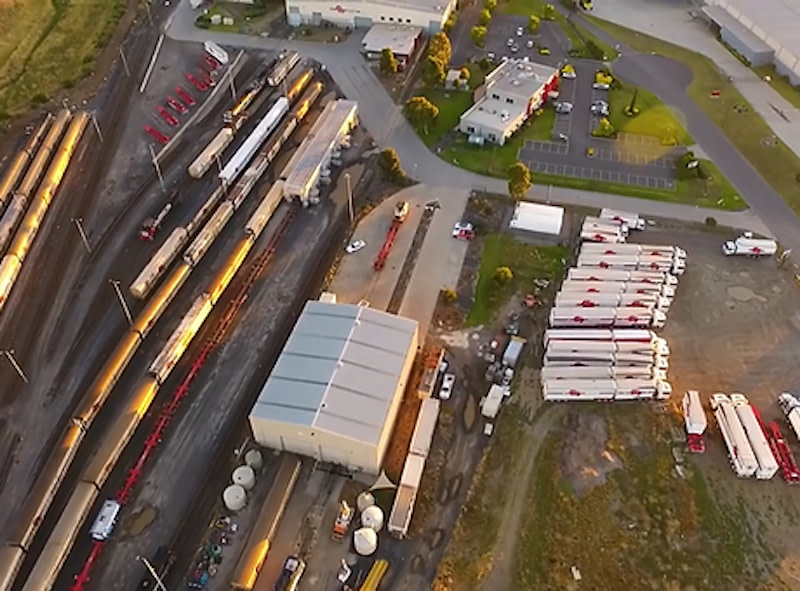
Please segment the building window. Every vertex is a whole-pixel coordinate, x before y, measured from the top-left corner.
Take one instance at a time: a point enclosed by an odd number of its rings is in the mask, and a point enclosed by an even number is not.
[[[381,21],[385,21],[385,16],[381,16],[380,19]]]
[[[497,140],[495,134],[491,133],[489,134],[488,135],[488,139],[493,142],[496,142]]]
[[[514,103],[513,98],[509,97],[506,97],[505,102],[506,100],[506,103],[512,104]]]
[[[493,93],[492,96],[493,99],[497,100],[501,99],[500,98],[499,94],[495,93]]]
[[[411,23],[411,19],[406,19],[407,24],[408,23]]]
[[[471,126],[467,126],[467,132],[471,134],[475,133],[475,129],[474,127],[470,125]]]
[[[389,21],[392,22],[394,22],[394,17],[389,17]]]

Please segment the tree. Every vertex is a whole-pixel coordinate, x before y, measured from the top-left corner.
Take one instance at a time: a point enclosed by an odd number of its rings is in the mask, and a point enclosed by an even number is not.
[[[545,4],[543,8],[542,15],[542,19],[549,21],[555,20],[556,14],[555,8],[553,4]]]
[[[439,59],[446,67],[449,63],[452,55],[452,47],[449,39],[444,32],[439,32],[430,39],[427,56]]]
[[[380,165],[386,173],[388,178],[393,181],[398,182],[405,181],[406,175],[401,167],[399,158],[396,151],[392,148],[386,148],[381,152]]]
[[[381,72],[388,75],[395,74],[398,70],[398,65],[395,56],[390,48],[385,48],[381,51],[380,62],[380,68]]]
[[[530,33],[535,33],[539,31],[540,27],[540,23],[541,21],[539,17],[535,15],[530,15],[528,23],[528,29]]]
[[[470,69],[465,66],[464,66],[460,69],[459,78],[469,82],[471,75]]]
[[[473,42],[476,46],[481,48],[485,46],[485,40],[487,32],[487,28],[483,26],[473,26],[470,31],[470,35]]]
[[[497,0],[484,0],[483,4],[485,9],[489,10],[490,12],[494,10],[496,8],[497,4]]]
[[[495,270],[493,277],[496,282],[502,285],[508,284],[513,278],[513,272],[509,267],[505,266],[498,266]]]
[[[492,68],[492,64],[490,60],[489,60],[487,56],[483,56],[478,63],[479,66],[482,71],[487,72]],[[798,182],[800,182],[800,179],[798,179]],[[800,172],[799,175],[800,177]]]
[[[479,14],[478,21],[481,26],[486,26],[490,23],[492,19],[492,15],[490,11],[484,8]]]
[[[428,56],[423,64],[421,76],[424,83],[430,87],[442,86],[446,79],[447,71],[443,62],[432,56]]]
[[[508,171],[509,180],[508,181],[508,189],[511,196],[515,199],[520,199],[525,196],[532,184],[530,170],[523,162],[517,162],[510,167]]]
[[[439,110],[437,106],[432,103],[424,96],[416,96],[411,98],[406,102],[405,109],[408,120],[415,126],[423,128],[427,131],[427,127],[435,122],[439,114]]]
[[[610,138],[616,136],[616,131],[611,123],[608,118],[603,117],[599,122],[597,126],[592,133],[593,136],[598,137]]]

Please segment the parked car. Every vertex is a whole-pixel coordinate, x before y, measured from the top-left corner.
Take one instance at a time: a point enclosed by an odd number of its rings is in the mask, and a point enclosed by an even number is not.
[[[486,57],[489,61],[494,62],[496,59],[496,54],[493,52],[488,52]]]
[[[516,32],[517,36],[521,36],[524,34],[524,30],[523,27],[517,27]]]
[[[366,246],[366,241],[359,239],[350,243],[345,249],[348,254],[352,254],[358,252]]]
[[[451,398],[454,385],[456,379],[454,374],[448,373],[443,376],[442,385],[439,392],[439,398],[442,400],[448,400]]]
[[[511,47],[511,52],[513,53],[517,53],[519,50],[519,46],[515,44]]]
[[[527,48],[531,49],[532,48],[534,47],[534,43],[533,40],[528,40],[526,44]]]
[[[554,134],[554,139],[564,142],[568,142],[569,139],[567,134],[562,133],[558,133]]]
[[[549,48],[547,47],[541,47],[539,50],[539,54],[543,56],[547,56],[551,55],[551,52]]]
[[[474,228],[472,224],[468,222],[459,221],[453,226],[452,237],[460,239],[471,240],[474,236]]]
[[[592,87],[593,89],[598,90],[607,91],[611,88],[609,84],[601,83],[594,83]]]
[[[572,66],[566,65],[562,70],[560,76],[563,79],[567,79],[569,80],[577,78],[577,74]]]
[[[573,104],[569,102],[558,102],[555,107],[556,113],[561,114],[568,114],[572,112],[573,108]]]
[[[512,47],[514,44],[514,40],[513,38],[509,38],[507,42],[507,47]]]
[[[179,101],[172,96],[168,96],[167,101],[168,105],[176,112],[181,115],[186,114],[188,110],[185,105],[184,105]]]

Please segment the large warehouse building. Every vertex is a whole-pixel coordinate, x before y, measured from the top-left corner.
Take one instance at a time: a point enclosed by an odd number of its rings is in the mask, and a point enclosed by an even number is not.
[[[720,36],[723,41],[755,66],[774,64],[778,74],[787,76],[792,84],[800,85],[800,0],[761,0],[757,2],[750,0],[707,0],[703,11],[719,28]]]
[[[421,27],[430,33],[435,33],[441,30],[448,18],[455,9],[458,0],[340,0],[336,2],[327,2],[316,0],[286,0],[287,23],[291,26],[331,24],[341,27],[360,28],[369,28],[378,23],[411,25]]]
[[[317,301],[307,303],[252,410],[249,418],[255,441],[265,447],[299,454],[356,471],[378,475],[418,348],[418,326],[416,321],[366,307]]]

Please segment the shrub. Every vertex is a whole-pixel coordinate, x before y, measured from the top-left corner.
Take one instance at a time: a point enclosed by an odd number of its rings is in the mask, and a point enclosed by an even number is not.
[[[443,302],[447,304],[451,304],[456,302],[458,298],[457,293],[454,289],[450,288],[446,288],[441,291],[441,297]]]
[[[513,278],[513,272],[509,267],[505,266],[501,266],[496,268],[492,278],[498,283],[502,285],[508,284]]]
[[[481,26],[487,26],[491,22],[492,18],[492,13],[487,9],[483,9],[479,14],[478,21]]]
[[[487,72],[492,68],[492,64],[488,57],[483,56],[478,63],[478,65],[482,71]],[[800,181],[800,173],[798,173],[798,181]]]
[[[705,218],[705,225],[710,228],[713,228],[717,226],[717,222],[715,218],[710,216]]]

